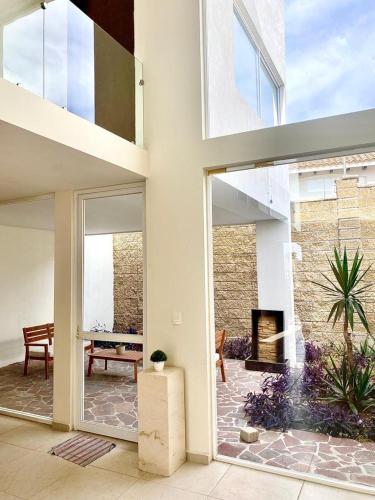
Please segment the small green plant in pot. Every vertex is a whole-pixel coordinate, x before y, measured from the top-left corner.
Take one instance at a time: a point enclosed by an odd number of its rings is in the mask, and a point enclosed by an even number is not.
[[[167,356],[164,352],[160,350],[155,350],[151,355],[150,359],[153,363],[153,364],[155,371],[162,371],[164,368],[164,364],[166,360],[167,362]]]

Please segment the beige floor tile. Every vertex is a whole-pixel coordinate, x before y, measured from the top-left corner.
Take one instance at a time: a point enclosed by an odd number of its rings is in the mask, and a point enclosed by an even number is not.
[[[23,449],[23,457],[5,465],[0,466],[0,491],[22,498],[29,498],[33,495],[76,470],[77,466],[61,459],[44,453]]]
[[[0,442],[0,466],[3,466],[11,463],[16,460],[21,459],[23,456],[24,458],[25,450],[16,446],[5,443]]]
[[[18,427],[24,424],[26,422],[23,420],[18,418],[10,417],[4,415],[0,415],[0,434],[2,434]]]
[[[4,493],[0,492],[0,500],[19,500],[19,498],[11,495],[9,495],[6,493]]]
[[[5,442],[17,446],[33,450],[48,451],[51,447],[60,443],[76,435],[76,432],[62,432],[53,430],[50,425],[28,422],[21,426],[4,433],[0,434],[0,442]]]
[[[86,500],[91,499],[109,500],[116,499],[123,495],[136,480],[136,479],[125,475],[99,469],[89,468],[82,468],[58,481],[41,491],[31,499],[35,500]]]
[[[170,487],[173,487],[205,495],[207,495],[219,481],[223,476],[229,467],[228,465],[220,462],[213,462],[209,465],[202,465],[189,462],[185,462],[171,477],[157,477],[152,480]]]
[[[90,467],[94,467],[128,475],[136,478],[140,478],[145,477],[146,473],[139,470],[138,467],[138,456],[137,452],[128,450],[120,447],[116,447],[108,453],[91,464]]]
[[[157,484],[153,482],[141,480],[139,480],[131,486],[120,498],[120,500],[205,500],[207,497],[201,494],[166,486],[162,484]]]
[[[235,466],[231,466],[216,487],[210,492],[210,496],[222,500],[247,500],[251,499],[260,500],[297,500],[302,486],[302,481],[300,480],[289,478],[274,474],[267,473],[247,468]]]
[[[366,500],[374,499],[375,491],[374,495],[370,495],[359,493],[355,493],[350,491],[321,485],[313,483],[305,482],[300,495],[299,500]]]

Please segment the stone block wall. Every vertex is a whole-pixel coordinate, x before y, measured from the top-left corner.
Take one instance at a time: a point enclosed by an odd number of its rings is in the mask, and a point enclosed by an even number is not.
[[[315,286],[312,281],[323,282],[320,272],[330,272],[327,255],[332,256],[335,244],[342,250],[346,246],[351,257],[358,246],[364,254],[364,267],[374,262],[374,268],[366,277],[366,283],[375,283],[375,187],[359,187],[357,178],[347,178],[336,181],[337,199],[296,203],[293,207],[293,220],[292,241],[300,245],[302,257],[299,261],[297,252],[293,259],[295,311],[305,339],[315,340],[321,343],[335,339],[342,340],[342,329],[341,324],[334,328],[326,322],[331,306],[319,287]],[[216,329],[225,329],[230,337],[242,336],[251,333],[251,309],[258,308],[256,258],[256,225],[217,226],[213,230],[214,297]],[[142,331],[143,276],[142,233],[114,234],[114,331],[126,331],[129,326],[135,326],[138,331]],[[375,330],[375,287],[367,294],[365,306],[368,319]],[[364,330],[359,323],[355,327],[357,342],[363,338]]]
[[[143,241],[141,232],[115,234],[113,238],[114,287],[114,332],[126,332],[129,327],[135,327],[138,333],[143,333]]]
[[[342,251],[346,245],[351,258],[358,247],[364,254],[363,268],[374,262],[374,268],[366,276],[365,283],[375,283],[375,186],[359,187],[357,178],[346,178],[336,181],[337,198],[333,199],[296,203],[293,207],[293,218],[292,241],[300,245],[302,258],[298,260],[298,252],[293,259],[294,295],[296,322],[301,325],[304,338],[322,343],[332,340],[342,340],[342,323],[338,324],[334,329],[326,323],[332,303],[312,281],[324,282],[320,272],[330,273],[327,255],[332,257],[334,245]],[[257,307],[256,249],[255,244],[256,230],[255,225],[243,226],[223,226],[214,228],[213,239],[214,257],[215,305],[216,329],[225,328],[230,336],[242,336],[247,334],[251,327],[251,309]],[[366,295],[365,310],[373,331],[375,330],[375,287]],[[357,321],[355,325],[355,339],[357,343],[363,339],[364,329]]]
[[[215,322],[216,329],[225,329],[230,337],[243,336],[250,332],[251,326],[251,309],[256,308],[258,303],[257,288],[256,253],[255,224],[253,225],[219,226],[213,228],[213,254],[214,276]]]
[[[301,203],[294,210],[299,212],[300,226],[292,232],[292,240],[301,245],[302,253],[302,261],[294,260],[294,281],[295,311],[299,318],[305,339],[314,340],[321,343],[332,340],[342,340],[342,321],[333,328],[327,321],[331,306],[331,302],[320,288],[315,285],[310,281],[324,282],[321,272],[332,275],[327,259],[327,255],[332,258],[335,244],[342,252],[346,246],[350,259],[358,248],[364,254],[363,269],[375,261],[375,187],[358,187],[358,177],[352,177],[336,181],[336,199]],[[369,322],[375,326],[375,289],[367,292],[364,306]],[[365,333],[363,326],[357,321],[354,328],[356,344],[361,341]],[[375,270],[368,273],[365,278],[365,283],[374,283]]]

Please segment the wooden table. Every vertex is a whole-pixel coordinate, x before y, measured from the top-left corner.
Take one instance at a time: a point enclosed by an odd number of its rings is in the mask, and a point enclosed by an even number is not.
[[[88,369],[88,377],[92,376],[92,371],[93,363],[95,359],[100,359],[105,361],[105,370],[107,370],[107,365],[108,361],[115,361],[133,363],[134,371],[134,375],[135,383],[137,383],[138,363],[143,360],[143,353],[138,351],[126,351],[122,354],[117,354],[115,349],[103,349],[88,353],[89,358]]]

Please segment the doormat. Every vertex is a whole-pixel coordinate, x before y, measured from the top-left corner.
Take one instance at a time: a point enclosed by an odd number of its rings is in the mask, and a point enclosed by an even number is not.
[[[53,447],[49,452],[51,454],[57,456],[81,466],[84,467],[111,451],[116,445],[112,442],[90,436],[78,435]]]

